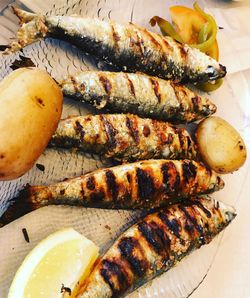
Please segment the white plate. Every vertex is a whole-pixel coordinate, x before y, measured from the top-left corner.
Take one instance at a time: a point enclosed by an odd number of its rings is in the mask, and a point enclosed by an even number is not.
[[[14,274],[25,256],[38,242],[49,234],[61,228],[68,227],[73,227],[100,246],[103,252],[110,245],[115,238],[140,216],[140,212],[103,210],[57,206],[49,206],[33,212],[6,226],[0,230],[0,245],[1,249],[0,260],[0,298],[5,298]],[[1,1],[2,14],[0,18],[0,44],[7,44],[17,29],[17,20],[8,7],[4,9],[4,2],[11,2],[20,7],[28,8],[36,12],[52,14],[76,14],[103,19],[109,18],[121,22],[132,21],[150,29],[148,22],[153,15],[168,17],[168,4],[161,0],[124,0],[119,1],[99,0],[77,1],[69,0],[65,1],[47,0],[25,0],[21,1]],[[209,245],[201,248],[185,259],[173,269],[131,294],[131,297],[188,297],[199,285],[203,281],[211,267],[221,241],[225,241],[222,234]],[[59,181],[67,177],[73,177],[103,166],[102,162],[96,156],[59,151],[50,149],[45,151],[37,162],[46,166],[43,173],[36,166],[24,176],[12,182],[0,182],[0,214],[7,208],[8,200],[15,196],[20,188],[27,183],[34,184],[47,184]],[[39,67],[47,70],[54,78],[59,79],[68,73],[73,74],[80,70],[91,69],[104,66],[100,62],[96,64],[95,59],[88,57],[81,51],[65,42],[48,39],[26,47],[23,51],[23,55],[30,58]],[[223,86],[211,96],[218,107],[217,115],[221,116],[237,128],[246,139],[248,147],[249,113],[247,102],[247,90],[244,72],[236,72],[228,75]],[[241,170],[231,175],[224,176],[226,187],[220,192],[213,194],[213,197],[234,205],[239,197],[246,173],[249,168],[249,161]],[[67,99],[64,105],[63,116],[83,114],[89,111],[86,106]],[[21,53],[8,56],[0,56],[0,77],[4,77],[11,71],[10,65]],[[224,32],[219,32],[219,41],[229,37],[230,32],[225,27]],[[31,243],[25,242],[22,232],[23,227],[27,229]],[[178,4],[190,5],[190,1],[183,1],[171,1],[171,5]],[[222,60],[226,59],[226,52],[222,49]]]

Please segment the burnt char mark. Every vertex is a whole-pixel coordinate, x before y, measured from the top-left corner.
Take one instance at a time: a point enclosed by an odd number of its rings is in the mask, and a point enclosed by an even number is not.
[[[119,52],[119,48],[118,41],[120,40],[120,36],[119,35],[115,30],[114,26],[111,24],[112,35],[114,43],[114,50],[115,48],[116,52]]]
[[[161,220],[167,227],[170,231],[172,233],[178,238],[180,239],[180,226],[177,219],[173,218],[171,221],[168,217],[167,214],[163,213],[164,212],[159,212],[158,216]]]
[[[102,206],[104,201],[105,201],[106,195],[105,197],[105,192],[102,190],[98,191],[100,192],[94,192],[90,194],[90,203],[91,207],[100,207]]]
[[[190,231],[192,233],[194,227],[202,236],[203,232],[203,228],[198,224],[196,220],[188,211],[185,206],[179,205],[179,209],[184,213],[186,220],[185,228],[189,234]],[[193,209],[191,205],[189,208],[192,208],[193,211]]]
[[[129,91],[130,89],[130,93],[135,99],[136,97],[134,85],[132,81],[129,77],[127,73],[125,73],[126,78],[128,83]]]
[[[193,203],[193,205],[195,205],[199,208],[205,213],[208,218],[211,218],[211,212],[204,207],[202,203],[198,200],[192,201]]]
[[[137,118],[135,116],[134,118],[129,116],[126,116],[126,125],[128,129],[131,136],[137,145],[139,142],[139,133],[137,128],[138,126],[137,122]]]
[[[170,84],[173,89],[174,92],[177,100],[181,107],[182,100],[181,100],[177,87],[178,89],[178,84],[174,83],[175,82],[170,81]]]
[[[180,148],[185,148],[186,137],[184,136],[183,131],[183,130],[178,128],[177,127],[176,132],[178,135],[179,140],[180,144]]]
[[[149,267],[149,264],[143,251],[138,240],[136,238],[130,237],[125,237],[127,238],[122,238],[118,246],[122,257],[129,263],[134,274],[138,276],[139,277],[143,277]]]
[[[75,129],[76,133],[80,135],[81,142],[82,141],[83,141],[85,133],[83,129],[83,127],[79,121],[76,121],[75,124]]]
[[[178,44],[178,46],[180,53],[183,63],[184,64],[186,64],[187,56],[187,52],[184,47],[184,45],[180,44]]]
[[[116,138],[117,131],[113,126],[107,119],[105,116],[106,115],[100,115],[100,119],[102,123],[106,133],[108,140],[108,147],[111,148],[115,148],[117,143]]]
[[[85,198],[85,195],[84,184],[82,181],[80,185],[81,185],[81,188],[80,192],[83,199]]]
[[[163,163],[165,164],[162,164],[161,169],[163,179],[163,183],[164,183],[166,188],[170,187],[169,186],[169,174],[168,172],[169,168],[167,163]]]
[[[111,195],[113,200],[115,201],[117,199],[119,191],[118,186],[118,184],[116,182],[116,178],[112,170],[106,170],[105,174],[106,178],[107,188],[108,191]]]
[[[90,190],[94,190],[95,189],[95,185],[96,181],[95,183],[95,177],[94,176],[90,176],[89,178],[88,176],[86,183],[86,187]]]
[[[163,182],[168,193],[172,193],[177,194],[181,186],[180,183],[180,176],[177,169],[176,168],[174,163],[172,162],[167,162],[163,164],[162,163],[161,169],[163,180]]]
[[[200,101],[201,101],[200,97],[196,95],[197,96],[192,97],[191,100],[193,105],[193,109],[195,112],[199,112],[200,110]]]
[[[197,174],[197,168],[193,163],[192,161],[183,161],[182,166],[182,171],[183,175],[184,183],[188,183],[190,180],[194,180]]]
[[[142,28],[141,30],[147,38],[149,41],[150,39],[151,45],[152,46],[161,53],[163,53],[162,45],[154,38],[153,34],[146,29]]]
[[[147,137],[150,135],[150,130],[149,126],[145,125],[144,125],[143,130],[143,134],[146,138]]]
[[[167,259],[169,256],[170,240],[164,230],[162,226],[156,225],[158,224],[153,221],[149,223],[148,223],[144,221],[138,224],[138,230],[139,230],[141,234],[146,240],[156,253],[162,256]]]
[[[157,96],[158,102],[159,103],[161,103],[161,93],[159,91],[159,83],[157,79],[151,78],[150,77],[150,81],[152,85],[156,98]]]
[[[133,32],[135,33],[136,41],[131,35],[130,38],[130,48],[132,48],[132,49],[136,47],[139,52],[140,56],[143,57],[144,50],[143,39],[142,41],[137,31],[137,27],[133,24],[129,24],[133,27]],[[134,49],[134,52],[136,52],[136,49]]]
[[[137,184],[138,190],[138,194],[139,198],[144,199],[153,199],[154,194],[156,189],[155,188],[154,181],[150,174],[145,170],[138,168],[136,170]]]
[[[112,297],[118,297],[122,292],[128,288],[130,284],[128,278],[121,265],[115,260],[110,260],[104,259],[101,264],[101,266],[100,273],[104,280],[110,287],[112,291]]]
[[[110,96],[112,88],[112,84],[107,77],[108,76],[102,75],[98,75],[100,83],[101,83],[107,95]]]
[[[173,48],[166,39],[167,38],[162,37],[162,35],[159,35],[162,40],[163,45],[164,43],[164,48],[167,49],[163,52],[167,53],[165,54],[173,52]]]

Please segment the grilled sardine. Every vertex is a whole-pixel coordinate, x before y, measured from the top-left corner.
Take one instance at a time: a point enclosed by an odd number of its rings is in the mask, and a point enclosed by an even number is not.
[[[60,204],[102,208],[119,209],[134,209],[138,208],[143,209],[153,208],[165,205],[173,200],[194,195],[208,193],[218,190],[224,187],[224,182],[217,174],[200,163],[189,160],[149,160],[128,164],[124,164],[119,166],[97,170],[79,177],[67,180],[53,185],[45,186],[27,186],[21,196],[5,213],[0,219],[0,223],[5,224],[32,210],[49,205],[58,205]]]
[[[69,148],[76,148],[83,151],[99,154],[107,158],[111,157],[120,161],[133,161],[154,158],[177,159],[196,159],[197,156],[196,147],[189,134],[185,129],[175,127],[167,123],[149,119],[142,119],[135,115],[127,114],[105,114],[101,115],[93,115],[70,117],[60,121],[57,129],[50,142],[50,146]]]
[[[216,107],[208,98],[200,96],[187,88],[172,82],[149,76],[144,74],[134,73],[91,71],[85,71],[74,76],[70,76],[60,83],[62,90],[64,94],[73,98],[93,105],[99,109],[106,108],[111,111],[125,113],[129,112],[140,116],[180,123],[190,122],[204,118],[216,112]]]
[[[71,16],[46,16],[38,15],[14,8],[14,11],[20,20],[21,26],[17,34],[17,40],[12,42],[8,51],[16,51],[37,40],[49,36],[65,40],[70,42],[85,51],[118,67],[122,70],[133,72],[138,71],[177,81],[201,82],[224,77],[226,73],[226,68],[213,59],[198,50],[187,45],[182,45],[175,41],[170,37],[164,37],[131,23],[124,25],[118,24],[111,21],[107,22],[96,19]]]
[[[233,220],[236,215],[235,210],[231,207],[212,199],[208,200],[204,198],[193,198],[188,201],[170,206],[147,216],[122,234],[108,251],[97,262],[92,272],[85,282],[81,284],[73,291],[74,297],[81,298],[101,298],[122,297],[157,276],[167,271],[188,254],[203,245],[208,243]]]

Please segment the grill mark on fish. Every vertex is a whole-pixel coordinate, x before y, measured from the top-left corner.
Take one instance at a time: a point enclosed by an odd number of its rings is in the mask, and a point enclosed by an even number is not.
[[[86,187],[90,190],[94,190],[96,185],[94,184],[96,184],[95,177],[91,175],[87,180],[86,183]]]
[[[111,194],[112,200],[116,201],[118,196],[118,190],[119,192],[117,181],[116,183],[116,178],[112,170],[106,170],[105,176],[106,176],[107,189],[110,194]]]
[[[85,189],[84,184],[85,183],[81,182],[80,187],[81,188],[80,191],[82,199],[86,198],[85,197]]]
[[[173,140],[173,136],[170,132],[168,135],[167,141],[167,145],[168,143],[169,145],[172,144]]]
[[[81,124],[79,121],[76,121],[75,124],[76,125],[75,128],[76,132],[80,135],[80,140],[83,141],[84,139],[84,137],[85,133]]]
[[[144,28],[143,29],[142,28],[143,32],[148,38],[151,42],[156,48],[158,50],[160,51],[158,52],[163,52],[163,50],[161,44],[157,41],[153,35],[154,34]]]
[[[102,202],[106,200],[106,196],[104,191],[102,190],[104,189],[100,189],[99,191],[94,192],[90,194],[90,198],[91,206],[94,207],[96,206],[99,207],[104,203]]]
[[[167,38],[163,38],[162,37],[160,34],[157,35],[161,38],[163,39],[162,40],[162,42],[167,50],[167,51],[169,54],[173,52],[173,48],[166,39]]]
[[[171,221],[168,217],[167,214],[163,213],[164,212],[159,212],[158,216],[160,219],[166,226],[177,238],[181,239],[179,231],[180,229],[179,223],[178,223],[177,219],[173,218]]]
[[[128,173],[126,175],[129,185],[131,182],[131,175],[132,174]]]
[[[146,257],[144,252],[141,246],[140,247],[140,243],[136,238],[130,237],[126,237],[121,239],[118,245],[121,255],[124,259],[126,259],[129,264],[130,265],[133,272],[135,274],[139,277],[142,277],[148,269],[149,268],[149,264]],[[139,252],[140,256],[137,256]]]
[[[192,97],[191,100],[193,105],[193,109],[196,113],[197,112],[200,110],[200,100],[199,96],[195,95],[197,96]]]
[[[100,273],[103,278],[105,281],[110,287],[112,291],[112,297],[118,297],[120,293],[123,289],[128,287],[130,283],[129,282],[126,274],[123,270],[122,266],[119,264],[114,260],[108,260],[106,259],[102,261],[101,266]],[[111,279],[115,279],[117,278],[119,288],[116,287],[115,282]]]
[[[156,98],[157,96],[158,102],[159,103],[161,103],[161,93],[159,91],[159,82],[153,78],[151,76],[150,81],[151,82]]]
[[[99,80],[103,87],[107,95],[110,96],[112,88],[112,85],[107,76],[103,75],[99,75],[98,78],[99,76]]]
[[[139,142],[139,133],[137,127],[137,120],[134,116],[134,118],[129,116],[126,116],[126,125],[128,129],[130,134],[137,145]]]
[[[144,199],[149,199],[153,194],[154,196],[155,190],[154,180],[153,178],[148,171],[138,168],[136,170],[136,177],[137,181],[138,193],[139,198]]]
[[[114,43],[114,48],[116,52],[119,52],[119,46],[118,41],[119,43],[120,38],[119,34],[116,32],[114,27],[112,23],[111,25],[112,36]]]
[[[182,174],[184,181],[184,183],[188,183],[190,179],[191,180],[194,180],[196,176],[197,172],[197,168],[196,167],[192,162],[188,161],[184,161],[182,165],[182,170],[183,176]]]
[[[166,186],[167,190],[168,188],[170,192],[174,192],[173,191],[177,194],[180,188],[181,188],[180,177],[180,176],[177,169],[176,168],[174,163],[173,162],[169,162],[164,164],[161,166],[162,176],[163,174],[163,181]]]
[[[143,134],[146,138],[147,137],[150,135],[150,130],[149,126],[145,125],[143,128]]]
[[[162,227],[158,225],[153,221],[149,223],[144,221],[138,224],[138,229],[144,238],[157,254],[164,256],[165,260],[169,258],[169,255],[170,241],[167,235],[164,231],[163,227]]]
[[[170,85],[172,88],[175,94],[176,99],[181,107],[181,103],[182,101],[179,95],[179,93],[176,88],[177,87],[179,86],[174,82],[170,81]]]
[[[203,230],[201,226],[197,223],[197,221],[188,211],[185,207],[186,206],[179,205],[179,209],[184,213],[186,220],[190,223],[192,224],[190,225],[191,224],[186,224],[185,227],[187,231],[192,233],[193,232],[193,228],[195,228],[201,235],[203,234]],[[191,208],[192,208],[192,206],[188,207]]]
[[[169,174],[168,172],[169,168],[167,163],[165,163],[161,165],[161,169],[163,180],[163,182],[166,186],[167,189],[169,186]]]
[[[129,77],[127,73],[124,73],[125,76],[127,80],[128,85],[130,92],[131,96],[132,94],[134,98],[136,98],[135,89],[132,81]]]
[[[180,44],[178,46],[180,54],[184,64],[186,64],[187,58],[187,54],[188,54],[184,47]]]
[[[178,137],[180,144],[180,148],[184,148],[185,144],[185,140],[186,140],[185,136],[183,134],[181,129],[177,128],[176,131],[177,135],[178,133]]]
[[[135,30],[134,31],[135,34],[137,39],[134,43],[137,47],[139,50],[142,57],[143,59],[144,53],[144,43],[142,39],[140,37],[138,33],[137,28],[135,25],[131,24]]]
[[[108,147],[111,148],[115,148],[117,144],[116,143],[116,137],[117,131],[113,126],[107,119],[105,115],[100,115],[100,119],[105,129],[106,134],[108,139]]]
[[[208,218],[211,218],[211,212],[205,208],[201,202],[197,200],[192,202],[194,203],[193,204],[198,206],[198,208],[199,208],[205,213]]]

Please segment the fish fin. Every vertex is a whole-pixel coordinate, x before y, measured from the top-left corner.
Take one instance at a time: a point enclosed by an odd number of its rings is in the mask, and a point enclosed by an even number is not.
[[[20,192],[18,196],[12,199],[10,204],[6,211],[1,215],[0,220],[0,228],[9,223],[30,212],[40,207],[35,204],[37,203],[32,202],[30,198],[29,191],[30,185],[27,184]]]
[[[20,21],[20,25],[21,25],[17,32],[15,40],[11,42],[9,46],[7,46],[3,53],[4,54],[8,54],[12,52],[15,52],[36,41],[47,36],[48,30],[48,28],[45,23],[45,17],[41,15],[34,14],[20,9],[15,7],[11,7],[16,15],[19,19]]]

